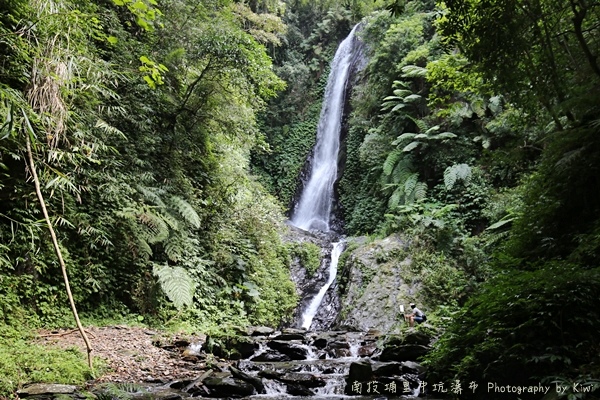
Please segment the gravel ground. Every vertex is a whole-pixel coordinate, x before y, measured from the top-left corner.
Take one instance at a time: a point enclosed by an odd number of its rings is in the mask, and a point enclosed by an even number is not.
[[[93,350],[91,355],[104,359],[109,370],[90,384],[106,382],[129,382],[134,383],[168,381],[197,378],[206,367],[201,357],[190,355],[189,351],[185,351],[187,344],[205,340],[200,337],[162,334],[147,328],[118,326],[108,327],[89,327],[85,328]],[[48,345],[53,345],[63,348],[78,347],[85,357],[86,351],[84,342],[80,335],[78,330],[61,330],[57,331],[40,331],[38,342]]]

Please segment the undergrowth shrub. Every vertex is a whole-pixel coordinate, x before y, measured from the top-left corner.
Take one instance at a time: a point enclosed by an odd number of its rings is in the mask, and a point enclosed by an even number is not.
[[[86,356],[76,348],[62,349],[32,343],[33,336],[21,328],[17,329],[3,324],[0,328],[0,371],[0,397],[13,397],[16,390],[29,383],[42,382],[49,382],[63,384],[81,384],[93,377],[92,371],[88,368]],[[98,365],[98,360],[96,360],[96,368],[103,369],[102,364]]]
[[[486,282],[457,315],[428,358],[427,363],[430,369],[430,379],[448,381],[459,380],[463,382],[495,382],[499,385],[537,385],[540,381],[548,384],[554,380],[583,381],[591,376],[599,376],[600,348],[600,314],[597,294],[600,290],[600,268],[586,269],[563,262],[547,262],[543,268],[530,271],[509,270]],[[465,393],[474,398],[491,398],[491,393]]]
[[[292,253],[299,258],[301,265],[306,269],[308,276],[312,276],[316,271],[319,267],[321,263],[321,248],[315,244],[310,242],[303,242],[301,243],[296,243],[292,245]]]

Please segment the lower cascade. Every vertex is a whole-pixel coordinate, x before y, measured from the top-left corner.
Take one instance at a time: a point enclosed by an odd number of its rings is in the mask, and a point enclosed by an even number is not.
[[[311,301],[302,315],[302,328],[309,329],[321,303],[327,291],[336,278],[337,272],[338,261],[344,247],[344,242],[341,241],[333,243],[329,268],[329,276],[327,281],[321,288],[315,297]]]

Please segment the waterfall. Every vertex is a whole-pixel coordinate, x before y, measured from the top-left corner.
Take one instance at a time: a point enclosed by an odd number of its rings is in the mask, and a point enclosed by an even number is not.
[[[329,232],[332,206],[334,195],[334,184],[337,178],[338,170],[338,157],[340,145],[340,134],[348,79],[351,73],[355,52],[360,48],[354,34],[358,25],[352,29],[348,36],[339,46],[332,62],[324,97],[317,133],[317,140],[314,150],[310,173],[295,210],[291,222],[294,226],[306,230],[316,229],[325,232]]]
[[[331,252],[331,257],[329,269],[329,275],[328,280],[311,302],[302,315],[302,328],[309,329],[326,292],[334,281],[336,277],[338,261],[343,249],[344,242],[337,242],[333,244],[333,248]]]

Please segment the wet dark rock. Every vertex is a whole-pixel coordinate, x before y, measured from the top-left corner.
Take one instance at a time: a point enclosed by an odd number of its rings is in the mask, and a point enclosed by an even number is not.
[[[360,346],[358,350],[358,356],[363,357],[369,357],[373,355],[377,349],[377,346],[375,342],[369,342],[362,345]]]
[[[350,366],[349,372],[346,381],[345,393],[349,395],[352,394],[363,394],[363,388],[365,394],[367,389],[361,387],[361,391],[353,390],[352,385],[357,382],[360,383],[365,383],[373,380],[373,372],[371,363],[365,360],[361,361],[353,362]]]
[[[402,363],[402,372],[405,373],[417,375],[420,375],[425,373],[426,369],[425,367],[418,363],[413,361],[405,361],[403,362]]]
[[[290,372],[283,375],[278,379],[286,383],[295,383],[303,385],[303,386],[312,388],[325,386],[326,382],[322,378],[310,373],[294,372]]]
[[[183,399],[182,394],[172,390],[163,388],[158,390],[154,389],[140,398],[146,399],[159,400],[179,400]]]
[[[408,344],[409,345],[392,346],[384,348],[379,358],[380,361],[412,361],[416,360],[430,351],[430,348],[422,345]]]
[[[288,395],[289,394],[295,396],[313,396],[314,392],[305,386],[299,384],[293,383],[287,383],[286,386]]]
[[[290,359],[295,360],[307,360],[308,350],[306,347],[300,347],[301,343],[297,343],[293,341],[286,341],[272,340],[267,343],[267,346],[272,349],[276,350],[283,354],[287,355]]]
[[[184,389],[185,388],[193,382],[195,381],[191,380],[176,380],[178,381],[174,381],[168,384],[168,387],[173,389],[180,390]]]
[[[303,334],[295,333],[283,333],[273,337],[273,339],[278,340],[304,340],[305,338]]]
[[[396,375],[401,375],[403,372],[403,364],[399,362],[393,362],[385,363],[379,362],[373,364],[373,371],[374,375],[379,376],[377,377]]]
[[[312,345],[319,349],[323,349],[327,346],[328,342],[328,340],[327,339],[322,337],[323,338],[318,338],[313,341]]]
[[[421,331],[416,330],[412,330],[407,333],[404,339],[404,344],[416,344],[428,346],[431,342],[431,337],[425,333]]]
[[[282,373],[272,369],[265,369],[258,372],[259,377],[260,376],[269,379],[277,379],[279,378],[284,374]]]
[[[292,359],[287,355],[286,355],[274,350],[268,350],[260,354],[251,358],[252,361],[261,362],[280,362],[289,361]]]
[[[173,344],[177,347],[179,347],[184,348],[189,346],[190,344],[190,343],[189,339],[179,339],[173,342]]]
[[[76,390],[76,386],[72,385],[56,384],[39,383],[35,383],[17,391],[17,393],[20,397],[24,397],[42,395],[65,394],[73,394]]]
[[[209,377],[202,382],[208,388],[211,397],[249,396],[255,393],[255,389],[253,385],[241,379],[234,378],[228,373],[218,373]]]
[[[230,366],[229,370],[230,370],[234,378],[240,379],[249,383],[256,389],[257,393],[262,394],[266,393],[264,385],[261,379],[248,374],[234,367]]]
[[[208,389],[204,386],[203,381],[215,372],[212,370],[206,370],[201,376],[196,379],[192,381],[181,390],[184,392],[190,393],[193,395],[200,395],[198,396],[208,395],[209,393]],[[228,375],[223,375],[226,376]]]
[[[226,357],[232,360],[243,359],[251,357],[258,348],[258,344],[248,337],[242,336],[236,336],[238,337],[233,337],[226,340],[216,340],[209,337],[207,339],[202,346],[202,350],[208,353],[210,353],[218,357]]]

